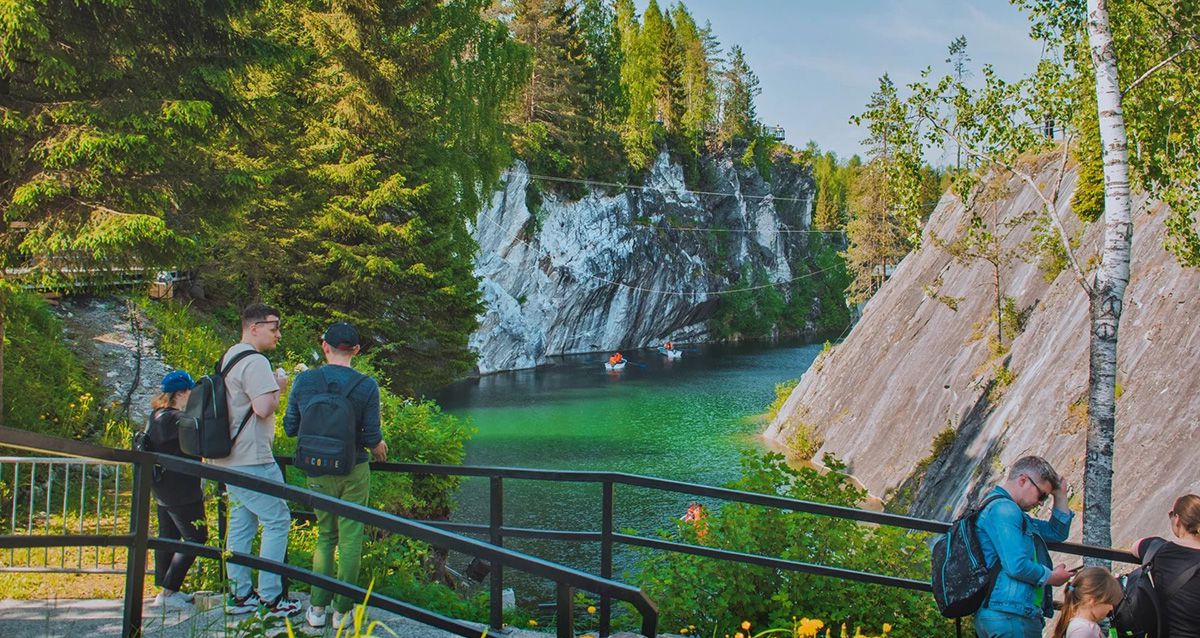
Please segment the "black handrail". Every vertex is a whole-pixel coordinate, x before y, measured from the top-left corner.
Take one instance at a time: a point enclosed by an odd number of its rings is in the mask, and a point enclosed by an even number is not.
[[[508,478],[562,482],[606,483],[621,484],[770,507],[867,523],[880,524],[943,535],[951,525],[946,522],[854,508],[798,499],[626,473],[603,471],[551,470],[494,466],[465,466],[386,462],[370,464],[373,470],[426,474]],[[1128,551],[1081,544],[1080,543],[1047,543],[1051,550],[1083,557],[1091,557],[1132,564],[1138,562],[1137,557]],[[276,457],[281,463],[291,464],[291,457]]]
[[[370,464],[374,471],[478,477],[489,478],[491,499],[489,524],[434,522],[429,524],[463,533],[488,534],[491,541],[498,545],[506,537],[601,543],[601,577],[610,578],[612,573],[612,550],[615,543],[674,552],[918,591],[932,592],[928,580],[917,580],[754,554],[750,554],[641,536],[615,533],[613,529],[614,503],[613,486],[619,484],[776,508],[873,524],[886,525],[935,534],[946,533],[950,523],[759,493],[618,472],[575,470],[553,470],[491,466],[466,466],[435,464],[378,462]],[[601,532],[505,527],[499,510],[503,479],[539,480],[557,482],[598,483],[602,485]],[[1068,554],[1134,564],[1138,558],[1126,551],[1073,543],[1048,543],[1049,549]],[[611,600],[600,596],[600,636],[607,636],[611,627]],[[283,467],[292,463],[292,458],[281,456],[276,459]],[[494,616],[499,614],[499,597],[492,601]],[[500,579],[497,568],[493,574],[493,588]]]
[[[134,509],[130,535],[120,539],[130,541],[131,555],[127,569],[123,635],[131,638],[140,635],[146,551],[151,545],[169,542],[164,539],[149,540],[147,524],[150,494],[148,477],[153,465],[283,498],[359,521],[390,532],[402,534],[431,544],[489,560],[498,570],[503,565],[555,581],[559,599],[570,599],[572,587],[629,602],[642,616],[642,634],[654,636],[657,628],[657,608],[640,589],[488,543],[440,530],[430,525],[334,498],[303,488],[267,480],[240,472],[170,455],[114,449],[22,430],[0,427],[0,444],[40,452],[51,452],[134,464],[137,471],[134,486]],[[252,565],[270,571],[279,571],[303,581],[313,583],[305,570],[263,561]],[[574,635],[570,604],[559,608],[557,630],[560,637]],[[473,637],[477,630],[465,625],[456,634]],[[0,537],[0,543],[16,543],[12,537]],[[324,581],[314,583],[324,587]],[[499,625],[497,617],[492,624]],[[21,537],[27,541],[34,537]]]
[[[487,525],[438,521],[418,522],[332,499],[316,493],[238,473],[238,480],[227,480],[228,471],[180,458],[150,454],[160,465],[188,473],[254,489],[343,515],[442,547],[492,560],[490,624],[499,629],[501,613],[502,565],[529,570],[550,567],[562,571],[557,594],[561,602],[569,584],[600,594],[600,636],[608,636],[611,626],[611,600],[633,590],[646,601],[644,606],[632,601],[643,617],[643,635],[654,636],[654,626],[647,623],[650,616],[657,620],[657,611],[640,590],[611,581],[613,544],[632,545],[919,591],[930,591],[929,582],[669,541],[653,538],[615,533],[613,526],[614,504],[613,486],[619,484],[712,498],[933,533],[945,533],[949,523],[758,493],[617,472],[537,469],[484,466],[431,465],[414,463],[371,463],[372,470],[421,474],[486,477],[490,484],[490,511]],[[503,482],[503,478],[602,484],[602,531],[572,531],[506,527],[503,523]],[[596,579],[592,575],[527,556],[502,549],[504,537],[597,542],[601,544],[601,580],[621,587],[579,585],[582,579]],[[57,439],[69,445],[49,450],[121,462],[138,462],[138,453]],[[1129,552],[1074,543],[1049,543],[1050,550],[1126,563],[1137,563],[1137,558]],[[44,447],[20,444],[21,435],[32,435],[35,442],[44,436],[0,427],[0,443],[39,450]],[[445,531],[488,535],[488,544]],[[281,467],[292,463],[291,457],[275,457]],[[559,632],[563,631],[563,605],[559,605]],[[5,537],[0,537],[0,547],[7,546]],[[11,432],[17,434],[16,441],[5,435]]]

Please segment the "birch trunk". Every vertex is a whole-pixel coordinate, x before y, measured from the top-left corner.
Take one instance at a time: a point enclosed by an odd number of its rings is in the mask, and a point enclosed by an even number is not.
[[[1115,430],[1115,387],[1117,368],[1118,329],[1125,289],[1129,280],[1132,225],[1128,165],[1127,139],[1121,103],[1116,55],[1108,17],[1107,0],[1088,0],[1088,35],[1095,75],[1100,134],[1103,150],[1105,189],[1104,219],[1105,223],[1100,263],[1092,286],[1090,304],[1090,352],[1088,424],[1084,493],[1083,541],[1089,545],[1111,546],[1111,510],[1113,461]]]

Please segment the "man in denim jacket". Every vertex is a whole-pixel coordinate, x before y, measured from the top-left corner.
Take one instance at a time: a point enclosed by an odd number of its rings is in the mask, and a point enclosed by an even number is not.
[[[1041,638],[1045,618],[1053,616],[1051,587],[1065,584],[1071,575],[1064,564],[1052,569],[1046,542],[1062,542],[1067,538],[1073,514],[1068,507],[1065,487],[1056,472],[1044,458],[1028,456],[1020,459],[1013,465],[1006,480],[988,493],[1007,497],[994,500],[979,516],[977,525],[979,541],[987,564],[993,565],[998,558],[1001,567],[988,600],[975,616],[974,624],[979,638]],[[1053,494],[1053,510],[1049,520],[1036,519],[1025,513],[1042,503]]]

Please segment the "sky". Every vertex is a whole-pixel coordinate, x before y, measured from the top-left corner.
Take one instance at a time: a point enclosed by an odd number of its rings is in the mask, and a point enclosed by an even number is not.
[[[949,70],[945,62],[950,41],[960,35],[966,36],[973,69],[990,63],[1002,77],[1014,79],[1032,71],[1042,53],[1041,45],[1028,38],[1028,18],[1006,0],[684,0],[699,25],[709,20],[726,53],[732,45],[740,45],[760,82],[761,93],[756,102],[759,119],[766,125],[783,125],[788,143],[801,148],[813,139],[824,150],[833,150],[841,157],[863,152],[864,131],[848,122],[850,116],[861,113],[880,76],[886,71],[899,88],[917,80],[925,67],[933,66],[937,78]],[[676,0],[658,0],[660,7],[672,6]],[[636,4],[643,11],[649,0],[639,0]],[[926,158],[939,165],[942,158]]]

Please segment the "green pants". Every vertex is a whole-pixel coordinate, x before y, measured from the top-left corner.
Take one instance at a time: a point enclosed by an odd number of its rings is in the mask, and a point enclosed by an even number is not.
[[[352,584],[358,584],[362,550],[364,525],[360,522],[316,509],[318,532],[313,558],[313,571]],[[309,477],[308,483],[309,488],[321,493],[355,503],[365,505],[368,501],[370,477],[369,463],[358,463],[349,475]],[[333,600],[335,610],[344,613],[352,609],[352,600],[339,594],[335,599],[332,592],[314,587],[311,594],[311,606],[324,607]],[[334,557],[335,547],[337,551],[336,566]]]

